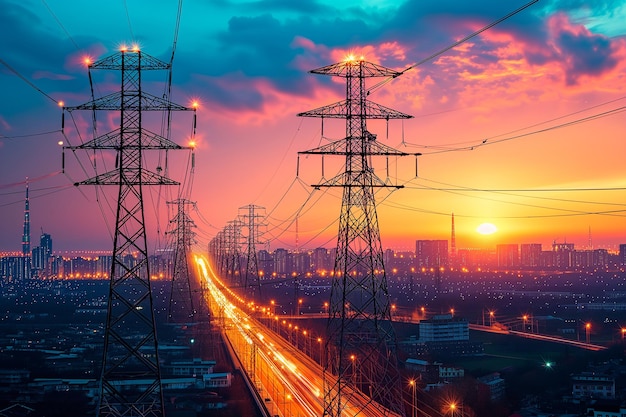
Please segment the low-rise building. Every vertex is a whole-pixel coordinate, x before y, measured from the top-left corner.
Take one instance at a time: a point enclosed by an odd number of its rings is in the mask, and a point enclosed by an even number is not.
[[[606,375],[589,372],[582,372],[584,373],[572,375],[572,394],[573,398],[578,400],[583,399],[615,399],[615,378]]]

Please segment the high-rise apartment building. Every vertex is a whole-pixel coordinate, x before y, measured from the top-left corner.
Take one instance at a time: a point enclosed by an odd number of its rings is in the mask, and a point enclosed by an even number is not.
[[[519,267],[520,263],[519,247],[518,244],[499,244],[496,246],[497,264],[498,268],[514,268]]]
[[[535,268],[541,267],[542,245],[538,243],[532,243],[530,244],[521,244],[520,249],[520,264],[522,267]]]
[[[448,240],[416,240],[416,256],[417,266],[420,268],[424,267],[431,268],[448,267]]]

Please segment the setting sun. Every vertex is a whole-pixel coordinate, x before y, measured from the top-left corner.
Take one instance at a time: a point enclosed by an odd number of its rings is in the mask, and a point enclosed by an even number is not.
[[[494,233],[498,230],[496,226],[494,224],[490,223],[481,223],[476,229],[477,232],[484,235],[489,235]]]

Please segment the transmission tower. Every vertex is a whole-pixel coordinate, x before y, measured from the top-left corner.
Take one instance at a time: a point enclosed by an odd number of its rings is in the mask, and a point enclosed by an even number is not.
[[[409,155],[377,142],[376,136],[367,130],[366,119],[403,119],[413,117],[367,100],[366,79],[374,77],[397,77],[399,72],[351,56],[344,61],[314,70],[310,73],[346,78],[346,100],[298,114],[303,117],[346,119],[346,134],[345,138],[300,154],[340,155],[345,158],[345,171],[325,182],[313,187],[341,187],[343,191],[333,280],[331,290],[327,327],[326,358],[324,378],[324,416],[340,417],[345,409],[352,415],[359,415],[362,409],[382,405],[380,413],[404,415],[401,384],[397,366],[396,338],[391,323],[390,304],[377,216],[374,187],[400,187],[381,180],[370,165],[371,156],[405,156]],[[369,397],[368,401],[358,401],[357,397]]]
[[[242,221],[243,226],[249,233],[245,236],[246,242],[246,252],[245,254],[246,262],[244,282],[244,287],[248,296],[253,300],[259,300],[261,296],[261,286],[258,266],[256,245],[264,243],[260,239],[260,227],[265,226],[263,222],[264,215],[258,212],[266,209],[263,207],[251,204],[240,208],[244,212],[238,216]]]
[[[233,285],[243,286],[241,270],[241,248],[242,236],[241,231],[243,224],[240,220],[236,219],[228,222],[225,228],[223,249],[225,252],[225,263],[227,276],[229,276]]]
[[[149,111],[194,110],[172,103],[166,98],[154,96],[142,90],[142,70],[170,70],[169,65],[135,48],[131,50],[123,48],[121,51],[89,65],[89,69],[105,69],[119,71],[121,75],[121,91],[63,110],[88,110],[94,112],[100,110],[120,112],[120,127],[72,149],[116,150],[116,168],[74,185],[118,185],[112,259],[98,409],[97,416],[141,416],[162,417],[164,409],[150,278],[144,212],[143,188],[147,185],[174,185],[179,183],[145,168],[144,150],[171,150],[183,148],[166,138],[147,130],[142,123],[142,112]]]
[[[188,321],[194,317],[197,312],[194,306],[194,300],[193,293],[198,291],[197,285],[192,280],[192,276],[189,266],[190,258],[189,260],[191,246],[194,242],[195,233],[192,229],[196,227],[187,210],[187,206],[191,206],[195,207],[195,202],[180,198],[174,201],[166,203],[177,206],[177,212],[175,216],[169,223],[176,224],[176,229],[166,233],[174,235],[174,257],[173,261],[174,267],[172,278],[169,305],[168,319],[174,322]]]

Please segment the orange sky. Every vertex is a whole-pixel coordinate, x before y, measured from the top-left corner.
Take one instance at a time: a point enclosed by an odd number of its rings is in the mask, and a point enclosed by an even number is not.
[[[380,142],[411,153],[420,152],[418,178],[413,157],[389,160],[391,179],[405,188],[393,192],[379,191],[379,221],[384,247],[414,250],[415,239],[450,239],[450,214],[455,213],[457,247],[494,247],[498,243],[543,243],[545,249],[553,240],[570,242],[587,249],[590,229],[594,247],[614,247],[626,241],[626,193],[624,167],[626,120],[623,112],[557,129],[550,128],[621,108],[626,102],[626,31],[616,23],[626,8],[609,9],[609,1],[600,1],[596,8],[565,8],[566,2],[552,0],[532,7],[475,38],[389,82],[367,97],[380,104],[413,115],[413,119],[388,123],[372,122],[368,125]],[[325,121],[323,139],[319,119],[299,119],[295,114],[344,99],[342,80],[306,73],[310,70],[342,60],[348,51],[364,55],[367,60],[401,70],[523,4],[507,6],[485,0],[477,2],[474,9],[451,0],[444,4],[390,3],[380,10],[366,5],[344,9],[346,20],[332,37],[324,14],[297,10],[245,10],[235,2],[215,16],[211,29],[194,25],[207,6],[193,5],[184,13],[174,69],[173,101],[183,104],[200,99],[194,176],[187,175],[189,152],[169,155],[170,176],[187,183],[193,178],[190,199],[197,202],[198,243],[201,248],[248,204],[264,206],[268,214],[266,236],[271,248],[296,246],[296,212],[299,247],[334,246],[342,193],[338,189],[314,191],[308,186],[321,180],[321,159],[317,156],[300,157],[299,175],[296,179],[297,153],[343,137],[344,121]],[[0,250],[18,250],[22,231],[24,177],[31,177],[31,226],[34,242],[41,228],[52,235],[58,249],[107,249],[113,220],[112,202],[88,187],[73,188],[71,183],[87,178],[74,155],[66,155],[67,175],[60,174],[60,109],[3,66],[0,81],[15,102],[0,109],[0,213],[3,228]],[[34,3],[23,6],[38,17],[47,31],[30,28],[7,50],[6,61],[51,96],[73,106],[89,101],[87,71],[78,63],[87,50],[96,60],[114,52],[119,43],[96,22],[89,28],[80,19],[81,9],[66,10],[62,4],[49,3],[68,33],[62,32],[47,10]],[[163,246],[171,212],[164,202],[177,196],[177,188],[146,190],[149,237],[154,246]],[[130,10],[135,33],[141,33],[147,52],[167,61],[171,32],[156,34],[148,19]],[[76,115],[76,127],[66,119],[67,136],[74,144],[89,136],[90,114]],[[189,140],[191,115],[174,115],[174,139],[181,144]],[[116,88],[115,76],[99,72],[93,78],[103,94]],[[45,53],[43,40],[48,32],[61,39],[58,57]],[[117,115],[100,114],[100,134],[117,126]],[[325,178],[330,178],[342,168],[340,162],[325,157]],[[483,222],[495,223],[499,231],[488,237],[474,231]],[[386,160],[375,161],[376,173],[386,179]],[[155,77],[145,86],[157,92],[164,77]],[[19,33],[25,23],[16,16],[8,27]],[[124,13],[117,23],[122,34],[127,21]],[[17,139],[21,135],[50,131],[54,133]],[[379,18],[368,20],[359,10]],[[82,154],[81,163],[89,166],[88,157]],[[69,33],[80,50],[66,38]],[[160,163],[153,157],[151,170]],[[115,156],[102,157],[111,164]]]

